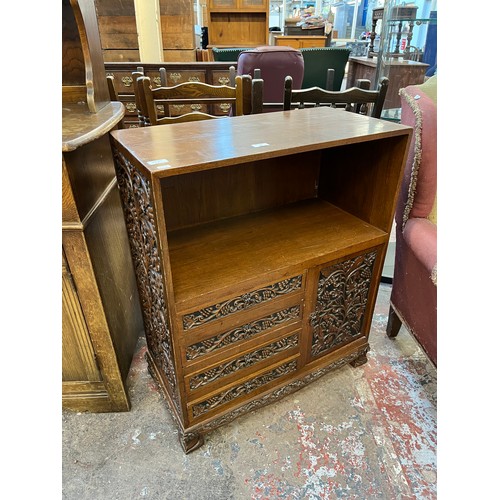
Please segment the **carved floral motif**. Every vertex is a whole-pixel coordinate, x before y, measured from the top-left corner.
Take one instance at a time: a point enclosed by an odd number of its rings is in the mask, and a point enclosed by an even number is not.
[[[187,360],[192,360],[215,351],[224,347],[232,345],[236,342],[246,340],[259,333],[291,320],[298,319],[300,315],[300,306],[296,305],[268,315],[263,318],[254,321],[237,327],[187,347],[186,352],[186,356]]]
[[[240,385],[233,387],[214,396],[193,406],[192,410],[194,418],[195,417],[199,416],[228,402],[238,397],[249,393],[255,389],[279,378],[295,371],[297,367],[297,361],[293,360],[274,369],[260,376],[250,380]]]
[[[366,254],[342,261],[321,270],[319,279],[316,309],[310,316],[310,322],[313,329],[312,350],[312,355],[316,357],[334,346],[359,335],[363,324],[364,316],[369,293],[374,264],[376,257],[376,250]]]
[[[190,389],[193,390],[211,383],[221,378],[236,372],[239,370],[252,365],[269,358],[279,353],[297,346],[298,342],[298,334],[296,334],[272,343],[233,360],[219,365],[209,370],[194,376],[190,378]]]
[[[367,346],[352,354],[334,362],[326,367],[311,373],[300,379],[291,382],[266,395],[245,404],[225,414],[220,417],[203,424],[196,428],[198,432],[207,432],[232,421],[240,416],[256,409],[277,401],[286,396],[304,387],[329,372],[357,359],[358,357],[366,355],[369,350],[369,346]]]
[[[278,282],[258,290],[253,291],[232,299],[216,304],[183,316],[183,326],[184,330],[188,330],[220,318],[248,308],[261,303],[290,293],[299,289],[302,284],[302,276],[297,276]]]
[[[151,188],[150,183],[121,153],[114,151],[116,172],[129,239],[143,315],[145,333],[149,351],[160,366],[168,382],[171,396],[175,404],[179,407],[172,350],[172,341],[168,321],[168,313],[164,290],[157,232],[151,199]]]

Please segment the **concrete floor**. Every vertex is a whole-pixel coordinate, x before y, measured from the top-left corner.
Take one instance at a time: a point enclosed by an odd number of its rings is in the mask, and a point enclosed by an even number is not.
[[[89,414],[62,411],[62,498],[70,500],[154,499],[183,500],[270,499],[436,499],[436,371],[409,333],[403,329],[395,340],[386,338],[385,331],[391,285],[381,284],[372,325],[368,363],[355,369],[347,365],[276,403],[248,414],[206,436],[204,446],[188,455],[184,454],[177,439],[177,432],[165,403],[150,376],[144,359],[145,341],[141,336],[128,380],[132,408],[129,413]]]

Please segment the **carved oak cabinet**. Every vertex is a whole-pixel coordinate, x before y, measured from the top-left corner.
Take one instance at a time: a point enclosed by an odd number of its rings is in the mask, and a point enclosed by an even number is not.
[[[116,172],[134,261],[145,326],[150,371],[164,393],[179,428],[181,443],[187,453],[202,445],[204,434],[244,413],[281,398],[345,363],[356,365],[366,361],[370,325],[411,129],[400,125],[328,108],[314,108],[198,122],[115,131],[111,133]]]

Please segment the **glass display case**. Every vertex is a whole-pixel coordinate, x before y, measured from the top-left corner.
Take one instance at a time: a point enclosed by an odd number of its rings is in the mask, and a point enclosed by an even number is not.
[[[425,78],[434,74],[436,66],[436,41],[437,11],[429,11],[426,4],[422,7],[412,3],[406,4],[396,0],[387,0],[383,11],[379,50],[375,53],[376,69],[376,83],[383,77],[389,78],[389,89],[384,106],[383,118],[399,121],[400,105],[399,90],[409,85],[423,84]]]

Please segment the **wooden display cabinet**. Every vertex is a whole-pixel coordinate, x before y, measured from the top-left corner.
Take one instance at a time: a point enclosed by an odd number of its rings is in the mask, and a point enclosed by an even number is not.
[[[180,430],[180,440],[186,453],[202,445],[205,433],[245,413],[281,398],[345,363],[365,363],[372,315],[394,214],[396,200],[412,128],[339,110],[324,107],[200,122],[115,131],[111,133],[115,164],[143,309],[150,372],[164,393]]]
[[[224,47],[252,47],[262,45],[267,45],[268,41],[269,19],[269,0],[209,0],[207,6],[207,21],[209,42],[209,46]]]
[[[94,2],[90,0],[62,0],[63,26],[62,121],[62,406],[70,410],[100,412],[129,410],[130,406],[125,383],[138,338],[143,329],[136,282],[117,185],[108,133],[119,124],[124,115],[123,103],[110,101],[101,51]]]

